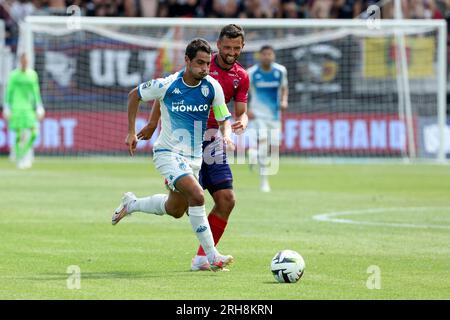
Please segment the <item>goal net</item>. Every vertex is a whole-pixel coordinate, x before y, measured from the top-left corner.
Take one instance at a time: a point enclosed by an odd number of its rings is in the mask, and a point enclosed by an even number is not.
[[[40,135],[36,142],[37,152],[43,154],[74,155],[99,154],[126,154],[124,139],[127,132],[127,93],[141,82],[170,74],[183,68],[185,46],[194,37],[206,38],[214,48],[220,28],[229,23],[238,23],[244,27],[246,34],[246,44],[239,62],[246,68],[257,62],[257,53],[262,45],[269,44],[276,48],[276,62],[287,66],[289,86],[289,106],[282,118],[282,142],[280,148],[282,154],[310,157],[330,157],[427,158],[444,160],[450,148],[445,144],[446,124],[446,21],[428,20],[381,20],[376,26],[362,20],[260,20],[129,18],[44,17],[28,17],[24,27],[23,48],[28,52],[39,75],[43,101],[47,114],[41,124]],[[137,123],[137,130],[146,123],[151,105],[142,102]],[[151,151],[153,140],[139,142],[138,148],[144,153]],[[240,138],[239,144],[248,144],[247,140]]]

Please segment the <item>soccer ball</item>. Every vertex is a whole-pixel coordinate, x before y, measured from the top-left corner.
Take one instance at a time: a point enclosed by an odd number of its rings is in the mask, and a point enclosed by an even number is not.
[[[298,252],[290,250],[282,250],[277,253],[273,258],[271,264],[271,269],[272,273],[277,281],[281,283],[294,283],[298,281],[302,276],[304,272],[305,267],[305,263],[303,258]]]

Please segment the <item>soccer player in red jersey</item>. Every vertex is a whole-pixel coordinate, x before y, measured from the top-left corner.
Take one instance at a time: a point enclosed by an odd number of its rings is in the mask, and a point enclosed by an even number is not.
[[[212,110],[208,119],[206,139],[203,144],[203,148],[210,151],[203,153],[204,157],[199,177],[199,182],[211,195],[214,201],[214,206],[209,214],[208,219],[216,246],[222,236],[227,225],[229,217],[235,205],[235,195],[233,189],[233,178],[222,144],[222,140],[217,137],[218,125]],[[249,77],[245,69],[237,62],[245,43],[245,35],[243,30],[239,25],[231,24],[222,28],[217,42],[218,52],[212,56],[209,75],[219,81],[223,89],[226,103],[234,100],[235,121],[232,125],[233,132],[240,135],[246,128],[248,123],[247,110],[247,102],[249,86]],[[145,140],[150,139],[157,126],[160,116],[160,108],[159,103],[155,101],[148,124],[137,134],[138,139]],[[195,271],[204,270],[211,270],[203,250],[200,245],[191,265],[191,270]],[[181,194],[180,201],[175,210],[184,213],[186,209]],[[146,201],[146,198],[138,198],[137,201]],[[205,161],[205,154],[211,161]],[[216,150],[221,150],[216,156]]]

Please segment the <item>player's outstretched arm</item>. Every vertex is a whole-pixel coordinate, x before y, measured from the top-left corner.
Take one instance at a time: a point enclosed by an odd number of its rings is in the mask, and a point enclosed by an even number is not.
[[[135,122],[140,100],[141,101],[145,101],[158,100],[162,98],[167,90],[168,87],[178,75],[178,73],[176,73],[164,79],[155,79],[145,82],[141,84],[136,88],[131,91],[128,96],[128,134],[126,139],[126,143],[129,148],[130,155],[133,155],[137,145],[138,138],[135,132]],[[152,130],[147,134],[153,135],[154,129]],[[156,116],[160,117],[160,115],[155,114],[155,118]]]
[[[226,148],[232,151],[235,149],[235,146],[231,138],[231,134],[232,130],[231,125],[229,120],[224,120],[226,121],[218,121],[219,126],[222,136],[224,142],[226,146]]]
[[[235,110],[236,120],[231,126],[232,129],[234,133],[239,134],[243,133],[243,132],[247,127],[248,123],[247,108],[247,103],[241,102],[236,102],[235,105]]]
[[[212,105],[213,110],[216,121],[217,120],[223,139],[223,140],[226,145],[228,149],[234,150],[234,144],[231,139],[231,135],[232,129],[229,119],[232,117],[226,105],[223,90],[219,83],[214,79],[213,84],[215,87],[215,96]]]
[[[249,77],[247,73],[243,78],[239,85],[234,97],[235,103],[235,113],[236,121],[233,123],[232,128],[233,132],[237,134],[241,134],[246,129],[248,124],[247,105],[248,94],[250,83]]]
[[[152,136],[158,125],[159,120],[161,116],[160,105],[160,104],[159,100],[155,100],[149,117],[148,123],[141,129],[137,135],[138,140],[149,140]]]
[[[128,147],[129,155],[133,156],[136,149],[138,139],[135,132],[135,122],[140,100],[137,87],[129,92],[128,97],[128,133],[125,142]]]

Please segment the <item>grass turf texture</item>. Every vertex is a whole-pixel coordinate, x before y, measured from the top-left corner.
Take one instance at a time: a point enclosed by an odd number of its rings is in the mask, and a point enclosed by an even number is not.
[[[449,166],[385,164],[314,164],[288,159],[282,160],[279,174],[271,178],[272,193],[260,194],[258,175],[243,165],[233,165],[235,190],[238,199],[227,230],[218,247],[223,254],[232,254],[236,261],[229,272],[190,272],[190,263],[198,244],[186,217],[176,220],[168,216],[162,217],[140,213],[124,219],[116,226],[111,226],[111,214],[125,191],[133,191],[140,197],[163,192],[162,181],[151,161],[143,158],[127,159],[82,159],[38,158],[32,170],[19,171],[5,158],[0,158],[0,187],[0,299],[310,299],[450,299],[450,171]],[[269,268],[272,257],[282,248],[299,251],[305,259],[306,269],[303,278],[297,284],[279,284],[275,282]],[[315,214],[365,209],[369,208],[400,208],[389,211],[336,217],[355,221],[418,225],[440,225],[449,229],[402,227],[385,225],[338,224],[313,220]],[[67,268],[73,264],[81,268],[81,290],[67,288]],[[379,266],[381,273],[381,289],[367,289],[366,282],[372,274],[367,272],[369,266]],[[211,197],[207,195],[207,212],[212,206]]]

